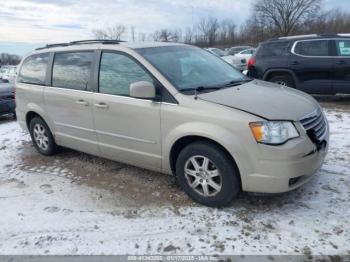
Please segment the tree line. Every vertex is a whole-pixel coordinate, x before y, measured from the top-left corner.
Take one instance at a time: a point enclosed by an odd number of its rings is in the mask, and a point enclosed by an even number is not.
[[[255,46],[260,42],[276,37],[303,34],[318,34],[347,33],[350,28],[350,13],[336,9],[330,10],[322,10],[323,0],[256,0],[251,7],[252,12],[250,16],[239,28],[232,19],[221,19],[211,16],[202,18],[194,25],[184,29],[176,28],[161,28],[150,34],[146,34],[141,31],[137,34],[136,28],[132,26],[128,28],[126,25],[118,24],[106,28],[94,30],[93,35],[98,39],[107,39],[120,40],[124,38],[129,31],[132,41],[153,41],[176,42],[182,42],[203,47],[210,47],[215,46],[222,47],[226,47],[234,45],[250,45]]]
[[[21,57],[17,55],[5,53],[0,53],[0,66],[5,65],[16,65],[20,63]]]

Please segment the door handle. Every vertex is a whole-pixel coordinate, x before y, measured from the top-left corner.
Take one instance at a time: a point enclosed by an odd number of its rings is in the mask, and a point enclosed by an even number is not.
[[[343,65],[347,63],[343,60],[339,60],[341,61],[337,61],[336,64],[339,65]]]
[[[299,65],[299,62],[298,61],[295,61],[291,62],[291,65]]]
[[[77,104],[85,106],[88,106],[90,104],[86,101],[81,99],[75,102],[77,103]]]
[[[95,104],[94,103],[95,107],[103,109],[108,109],[109,106],[106,104],[102,102],[100,103]]]

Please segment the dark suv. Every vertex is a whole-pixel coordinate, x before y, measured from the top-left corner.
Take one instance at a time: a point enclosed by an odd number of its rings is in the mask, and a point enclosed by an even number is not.
[[[311,94],[321,94],[325,95],[336,94],[350,94],[350,34],[337,34],[333,35],[310,35],[300,36],[282,37],[265,42],[260,44],[255,53],[248,63],[248,76],[255,78],[277,83],[295,88]]]

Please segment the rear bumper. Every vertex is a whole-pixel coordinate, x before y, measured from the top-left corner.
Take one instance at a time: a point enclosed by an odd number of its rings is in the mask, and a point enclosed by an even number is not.
[[[15,100],[0,100],[0,114],[14,113],[15,111]]]

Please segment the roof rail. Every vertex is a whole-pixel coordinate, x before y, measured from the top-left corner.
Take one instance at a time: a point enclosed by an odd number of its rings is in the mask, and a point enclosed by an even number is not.
[[[346,37],[350,37],[350,33],[341,33],[336,35],[339,35],[337,36]]]
[[[287,39],[302,38],[312,37],[316,37],[319,35],[315,34],[309,34],[307,35],[301,35],[287,36],[277,38],[279,39]]]
[[[74,41],[66,43],[62,43],[48,44],[43,47],[37,48],[34,50],[40,50],[48,48],[60,47],[67,46],[77,45],[90,44],[96,43],[107,44],[118,44],[121,42],[125,42],[127,41],[119,40],[109,40],[105,39],[105,40],[92,39],[90,40],[84,40]]]

